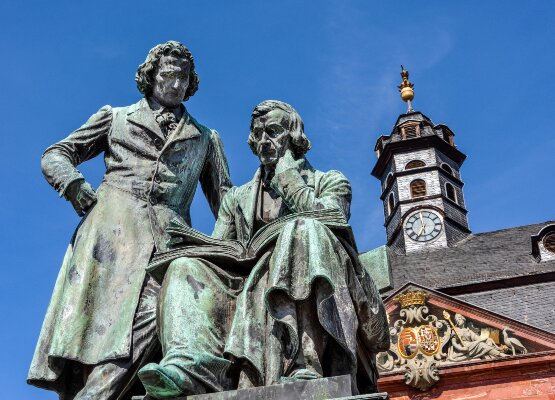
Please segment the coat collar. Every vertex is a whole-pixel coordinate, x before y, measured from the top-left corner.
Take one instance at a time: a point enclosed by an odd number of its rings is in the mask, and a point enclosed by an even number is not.
[[[155,119],[155,114],[150,107],[146,98],[142,98],[140,101],[130,106],[127,112],[127,120],[148,130],[152,132],[164,140],[166,139],[159,125]]]
[[[205,128],[192,118],[183,105],[182,106],[183,115],[179,122],[177,127],[173,133],[166,139],[159,125],[155,119],[155,111],[152,110],[146,98],[142,98],[140,101],[130,106],[127,112],[127,120],[146,129],[147,129],[166,141],[165,147],[171,142],[193,138],[201,135],[200,131]]]

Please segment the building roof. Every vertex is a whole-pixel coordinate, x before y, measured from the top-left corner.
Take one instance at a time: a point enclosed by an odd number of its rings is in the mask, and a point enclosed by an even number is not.
[[[555,272],[555,260],[539,262],[532,256],[532,248],[531,237],[539,232],[545,226],[553,223],[553,220],[542,223],[523,226],[476,234],[470,234],[453,247],[443,248],[408,254],[396,254],[392,249],[388,249],[388,255],[392,278],[393,287],[397,288],[410,281],[423,284],[427,286],[442,289],[508,279],[513,278]]]
[[[542,223],[468,235],[453,247],[443,248],[407,254],[396,254],[391,248],[387,248],[387,256],[389,267],[389,277],[380,269],[381,263],[373,261],[377,254],[368,255],[362,254],[361,260],[371,275],[381,275],[376,281],[385,299],[402,286],[411,282],[435,289],[491,311],[551,332],[555,332],[555,297],[552,293],[555,289],[555,259],[540,261],[532,255],[533,241],[546,226],[553,225],[554,220]],[[380,252],[380,248],[374,250]]]

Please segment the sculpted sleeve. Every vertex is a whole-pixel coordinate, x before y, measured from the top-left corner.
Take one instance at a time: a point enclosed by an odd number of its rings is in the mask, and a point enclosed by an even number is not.
[[[68,136],[68,137],[46,149],[42,157],[41,162],[42,171],[49,184],[62,196],[65,192],[69,184],[77,180],[84,179],[83,175],[77,170],[76,166],[96,156],[107,149],[107,138],[112,126],[112,108],[109,106],[104,106],[98,112],[91,116],[87,122]]]
[[[313,187],[307,186],[299,170],[298,161],[291,159],[279,164],[271,184],[273,189],[282,197],[289,208],[294,212],[311,211],[321,209],[336,209],[340,210],[348,222],[350,215],[350,207],[352,196],[352,192],[350,184],[347,178],[340,171],[328,171],[322,178],[318,196]]]
[[[234,214],[236,206],[235,195],[236,188],[231,188],[226,194],[223,199],[218,215],[215,227],[211,236],[218,239],[237,239],[237,230],[235,224],[235,216]]]
[[[223,148],[223,144],[217,131],[211,130],[210,140],[208,152],[200,178],[201,187],[209,203],[211,209],[215,217],[217,217],[221,202],[226,193],[232,185],[231,183],[228,165]]]

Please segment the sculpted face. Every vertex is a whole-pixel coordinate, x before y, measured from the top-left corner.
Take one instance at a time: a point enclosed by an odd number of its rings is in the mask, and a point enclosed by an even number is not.
[[[286,112],[278,109],[270,111],[266,114],[254,119],[252,128],[254,137],[256,141],[256,152],[260,160],[263,165],[275,165],[291,145],[291,138],[288,129],[288,117]]]
[[[160,59],[158,68],[154,76],[152,92],[152,97],[160,104],[165,107],[174,108],[181,104],[184,99],[189,83],[190,64],[185,58],[174,57],[176,56],[164,56]]]
[[[458,327],[464,327],[465,320],[464,319],[460,314],[456,314],[454,320],[455,318],[455,322]]]

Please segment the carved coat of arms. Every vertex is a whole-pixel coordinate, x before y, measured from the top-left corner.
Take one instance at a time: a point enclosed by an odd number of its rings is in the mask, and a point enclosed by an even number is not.
[[[394,298],[400,305],[399,318],[389,325],[392,342],[390,349],[377,355],[377,363],[379,371],[386,372],[405,368],[405,383],[424,391],[427,390],[439,380],[439,367],[446,364],[476,359],[486,359],[504,357],[510,354],[526,354],[526,349],[518,339],[509,336],[510,329],[506,327],[502,332],[496,328],[479,325],[475,326],[473,321],[456,312],[453,318],[445,309],[442,313],[437,309],[430,315],[430,309],[426,303],[429,294],[423,291],[416,291],[408,290]],[[503,343],[500,343],[500,333],[502,333]],[[517,346],[511,345],[517,342]]]

